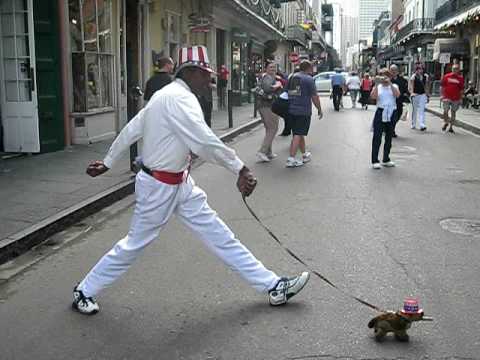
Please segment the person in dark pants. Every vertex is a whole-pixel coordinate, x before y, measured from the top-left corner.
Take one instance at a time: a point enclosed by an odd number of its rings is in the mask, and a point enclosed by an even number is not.
[[[392,81],[391,79],[392,84],[396,84],[398,87],[400,92],[400,96],[396,100],[396,109],[393,116],[393,138],[397,137],[395,130],[396,125],[403,113],[403,103],[409,101],[408,81],[406,79],[399,75],[399,70],[397,65],[393,64],[390,67],[390,71],[392,75]]]
[[[144,95],[144,100],[148,102],[155,92],[172,82],[172,74],[174,67],[174,63],[171,57],[163,57],[157,60],[155,74],[147,81],[145,90]]]
[[[343,93],[344,93],[346,88],[345,85],[345,79],[341,73],[341,69],[337,68],[336,67],[335,72],[336,72],[331,78],[333,101],[335,111],[339,111],[342,100]]]
[[[401,95],[397,85],[391,82],[392,75],[388,69],[382,69],[379,73],[375,86],[372,91],[371,95],[372,99],[376,99],[377,107],[373,122],[373,134],[371,160],[373,169],[382,169],[378,158],[379,150],[382,139],[382,134],[385,133],[385,139],[382,165],[385,167],[394,167],[395,163],[389,157],[393,132],[393,116],[396,109],[396,99]]]
[[[204,91],[198,98],[200,104],[203,112],[205,121],[210,128],[211,128],[212,112],[213,107],[213,103],[212,90],[216,88],[216,83],[214,78],[212,78],[211,81],[210,86],[209,88],[204,90]]]

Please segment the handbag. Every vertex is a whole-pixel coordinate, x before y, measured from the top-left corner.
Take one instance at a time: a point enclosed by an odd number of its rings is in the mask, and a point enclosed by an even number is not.
[[[288,99],[284,99],[280,97],[276,97],[272,103],[271,109],[273,113],[285,119],[288,115],[289,106],[289,102]]]

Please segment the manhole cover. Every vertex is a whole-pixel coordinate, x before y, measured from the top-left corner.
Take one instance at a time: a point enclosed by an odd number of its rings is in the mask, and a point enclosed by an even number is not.
[[[462,184],[471,184],[480,185],[480,179],[465,179],[457,181]]]
[[[480,237],[480,220],[468,219],[455,218],[451,219],[445,219],[440,222],[440,226],[445,230],[450,232],[464,235]]]

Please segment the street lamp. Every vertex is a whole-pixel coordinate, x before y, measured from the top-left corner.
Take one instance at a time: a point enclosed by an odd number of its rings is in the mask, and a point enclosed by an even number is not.
[[[417,47],[418,57],[418,62],[422,61],[421,60],[421,57],[422,47]]]

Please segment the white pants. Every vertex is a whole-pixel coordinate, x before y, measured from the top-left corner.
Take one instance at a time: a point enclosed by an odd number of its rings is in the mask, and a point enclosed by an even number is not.
[[[79,285],[79,289],[88,297],[95,296],[104,288],[112,283],[126,271],[145,247],[158,237],[160,231],[174,213],[204,242],[206,246],[234,271],[239,273],[247,282],[260,292],[265,292],[274,287],[280,278],[274,273],[266,269],[234,235],[226,225],[208,205],[206,194],[199,187],[195,186],[193,179],[189,176],[188,180],[180,185],[167,185],[156,180],[142,171],[137,174],[135,187],[136,199],[134,214],[128,235],[122,239],[106,254],[98,262]]]
[[[417,95],[412,97],[412,120],[411,124],[412,128],[416,127],[417,115],[418,113],[419,124],[420,128],[424,128],[426,127],[425,122],[425,109],[427,102],[427,98],[426,94],[420,94],[422,95]]]

